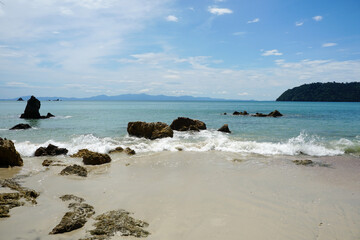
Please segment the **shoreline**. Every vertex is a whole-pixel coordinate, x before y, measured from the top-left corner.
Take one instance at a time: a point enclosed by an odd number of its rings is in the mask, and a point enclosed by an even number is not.
[[[80,163],[81,159],[65,157],[34,157],[24,158],[24,169],[19,171],[15,168],[11,169],[1,169],[0,174],[1,178],[17,174],[31,174],[19,179],[22,185],[40,192],[37,205],[14,208],[10,210],[10,218],[0,219],[0,233],[8,239],[79,239],[86,236],[86,231],[92,229],[93,219],[89,220],[81,229],[58,235],[48,235],[52,228],[56,226],[67,209],[65,204],[58,197],[64,194],[73,194],[83,198],[95,208],[96,216],[110,210],[123,209],[134,213],[134,217],[148,222],[149,226],[146,230],[152,234],[145,239],[264,239],[268,238],[279,239],[358,239],[360,231],[357,225],[360,220],[360,159],[352,156],[318,157],[300,156],[272,156],[266,157],[253,155],[238,159],[238,154],[211,151],[209,152],[163,152],[147,154],[138,154],[130,157],[124,154],[111,154],[113,162],[99,166],[85,166],[89,171],[88,177],[62,176],[58,173],[65,167],[53,166],[47,170],[41,164],[44,159],[58,159],[70,164],[74,161]],[[299,166],[292,163],[296,159],[310,159],[315,162],[314,166]],[[123,239],[123,237],[115,236],[110,239]],[[18,226],[16,233],[11,226]]]

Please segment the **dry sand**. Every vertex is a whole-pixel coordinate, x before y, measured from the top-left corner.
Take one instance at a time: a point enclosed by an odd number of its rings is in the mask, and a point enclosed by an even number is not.
[[[150,224],[147,229],[151,234],[147,239],[165,240],[204,239],[208,240],[231,239],[261,240],[266,239],[277,240],[302,239],[306,240],[315,239],[324,240],[339,239],[343,240],[360,239],[360,158],[347,156],[319,158],[309,158],[320,164],[312,166],[298,166],[292,163],[293,157],[272,157],[252,156],[242,157],[236,154],[217,152],[196,153],[192,152],[164,152],[144,155],[137,155],[130,157],[124,154],[114,154],[112,163],[95,167],[87,167],[90,171],[87,178],[72,176],[62,176],[58,174],[64,167],[42,167],[41,163],[45,158],[26,158],[23,169],[0,169],[0,178],[8,178],[18,174],[31,175],[21,179],[22,185],[41,192],[37,205],[14,208],[10,211],[11,218],[0,219],[0,239],[78,239],[84,237],[92,227],[92,219],[81,229],[58,235],[47,235],[58,224],[67,209],[67,203],[62,202],[58,197],[64,194],[72,194],[85,198],[87,203],[94,206],[97,215],[113,209],[124,209],[134,213],[135,218],[144,220]],[[68,163],[81,160],[59,157],[59,159]],[[131,237],[123,237],[119,235],[111,239],[135,239]]]

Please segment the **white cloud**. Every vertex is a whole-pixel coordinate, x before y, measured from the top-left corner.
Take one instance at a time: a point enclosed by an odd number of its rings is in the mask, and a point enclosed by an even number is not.
[[[64,7],[61,7],[60,9],[60,13],[63,15],[73,15],[74,14],[72,10]]]
[[[240,93],[236,94],[239,96],[246,96],[250,94],[246,92],[242,92]]]
[[[259,22],[261,20],[258,18],[254,18],[256,19],[250,20],[247,22],[248,24],[255,23]]]
[[[302,21],[297,21],[299,22],[295,22],[295,26],[297,26],[298,27],[303,25],[305,23]]]
[[[279,56],[284,55],[277,50],[278,49],[272,49],[274,50],[269,50],[262,53],[261,55],[264,56]]]
[[[321,16],[314,16],[312,19],[316,21],[320,21],[324,18]]]
[[[246,32],[234,32],[233,35],[238,36],[242,36],[246,34]]]
[[[173,15],[170,15],[166,17],[166,20],[172,22],[178,22],[178,18],[177,17]]]
[[[332,47],[337,45],[337,43],[326,43],[322,44],[322,47]]]
[[[234,12],[230,9],[226,8],[219,8],[215,6],[210,7],[209,5],[208,10],[209,12],[216,15],[219,15],[230,14]]]

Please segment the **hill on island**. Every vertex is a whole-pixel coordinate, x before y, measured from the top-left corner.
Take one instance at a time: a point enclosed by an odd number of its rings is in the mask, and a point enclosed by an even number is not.
[[[275,101],[311,101],[318,102],[316,101],[333,102],[360,102],[360,82],[342,83],[329,82],[327,83],[317,83],[305,84],[286,91],[280,96]]]

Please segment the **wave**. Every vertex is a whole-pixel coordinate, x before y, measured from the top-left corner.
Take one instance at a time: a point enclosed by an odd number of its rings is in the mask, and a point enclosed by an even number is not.
[[[348,149],[355,149],[356,152],[360,147],[360,143],[357,139],[353,141],[346,139],[341,139],[337,141],[327,142],[317,136],[309,135],[304,132],[295,137],[282,142],[265,142],[243,139],[227,134],[212,130],[206,130],[199,132],[179,132],[175,131],[173,138],[166,138],[154,140],[150,140],[128,136],[116,138],[107,137],[103,138],[97,137],[91,134],[76,136],[65,142],[50,140],[40,144],[32,143],[28,141],[22,142],[15,142],[16,148],[22,156],[33,156],[37,148],[51,144],[68,149],[70,154],[76,153],[80,149],[85,148],[95,152],[106,153],[119,146],[124,148],[129,147],[140,153],[170,151],[193,151],[197,152],[214,151],[220,151],[247,154],[274,155],[299,155],[303,154],[311,156],[330,156],[341,155],[350,152]]]

